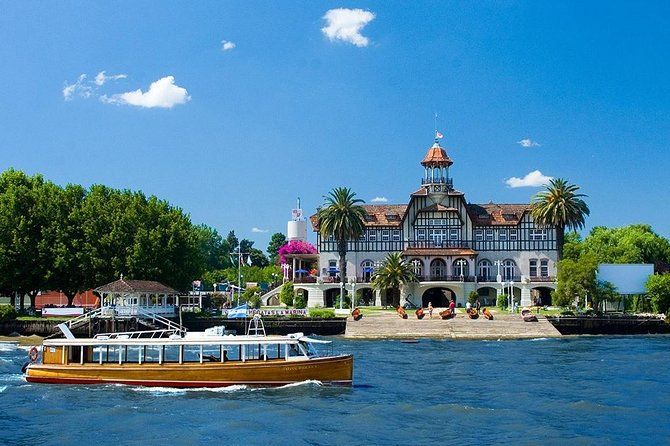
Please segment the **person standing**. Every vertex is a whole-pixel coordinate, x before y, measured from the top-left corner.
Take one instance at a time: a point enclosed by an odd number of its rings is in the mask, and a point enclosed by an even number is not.
[[[481,303],[478,297],[475,304],[475,307],[477,311],[477,313],[479,313],[481,309]]]
[[[454,298],[452,296],[452,298],[449,305],[450,312],[455,315],[455,308],[456,306]]]
[[[429,302],[428,305],[428,308],[429,316],[432,320],[433,309],[432,302]]]

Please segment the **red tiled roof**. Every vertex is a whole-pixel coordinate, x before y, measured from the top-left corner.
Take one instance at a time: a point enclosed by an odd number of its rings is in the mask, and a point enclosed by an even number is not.
[[[400,226],[407,209],[406,203],[401,205],[362,205],[366,212],[366,218],[364,221],[365,226],[369,227],[386,226]],[[315,214],[309,217],[315,232],[319,229],[317,214]]]
[[[132,280],[121,279],[96,288],[95,291],[101,293],[145,293],[168,294],[178,294],[178,292],[172,288],[155,281],[141,280]]]
[[[403,251],[402,254],[408,256],[474,256],[477,254],[474,250],[467,248],[408,248]]]
[[[500,204],[490,203],[488,204],[467,204],[467,211],[471,219],[475,225],[485,226],[508,225],[518,225],[526,212],[530,210],[531,204]]]
[[[427,166],[449,166],[453,164],[453,162],[448,156],[443,148],[436,142],[433,146],[429,148],[427,154],[421,162],[422,165]]]

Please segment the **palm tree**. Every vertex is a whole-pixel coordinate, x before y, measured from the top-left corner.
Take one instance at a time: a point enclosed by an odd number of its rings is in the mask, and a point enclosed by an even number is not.
[[[557,235],[558,260],[562,259],[564,243],[565,229],[575,230],[583,228],[585,223],[585,216],[589,215],[590,211],[587,205],[581,198],[587,196],[577,192],[580,188],[575,185],[569,184],[565,179],[557,178],[550,181],[545,190],[536,194],[532,201],[531,213],[536,223],[542,226],[555,226]]]
[[[394,253],[389,253],[384,260],[381,266],[375,273],[372,279],[372,284],[374,288],[379,290],[388,289],[392,289],[399,292],[401,286],[418,281],[418,278],[414,271],[413,266],[403,258],[399,251]]]
[[[365,230],[363,219],[366,214],[365,209],[358,204],[363,202],[363,200],[355,198],[356,194],[348,188],[340,187],[332,190],[328,195],[324,196],[325,203],[324,207],[320,208],[317,214],[319,227],[319,231],[322,237],[327,237],[332,236],[337,244],[337,249],[339,257],[339,267],[341,283],[344,284],[346,279],[346,264],[347,244],[349,240],[358,240]],[[339,298],[343,299],[343,295]]]

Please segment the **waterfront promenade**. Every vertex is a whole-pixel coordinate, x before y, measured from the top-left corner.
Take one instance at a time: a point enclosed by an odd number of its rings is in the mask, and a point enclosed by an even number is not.
[[[394,312],[387,312],[384,311],[364,316],[360,321],[354,321],[350,316],[347,322],[345,337],[352,339],[444,338],[481,340],[547,338],[561,337],[561,333],[543,316],[538,316],[538,322],[524,322],[519,314],[513,314],[495,311],[493,320],[487,320],[482,317],[473,320],[468,318],[465,313],[459,313],[454,319],[442,320],[435,311],[432,320],[427,316],[419,321],[412,312],[408,312],[408,319],[402,319]]]

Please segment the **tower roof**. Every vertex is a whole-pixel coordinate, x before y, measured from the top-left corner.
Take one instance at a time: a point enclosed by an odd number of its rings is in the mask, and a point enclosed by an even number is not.
[[[437,141],[428,149],[428,151],[421,163],[423,166],[436,167],[446,167],[450,166],[454,163],[448,156],[445,150],[441,147]]]

